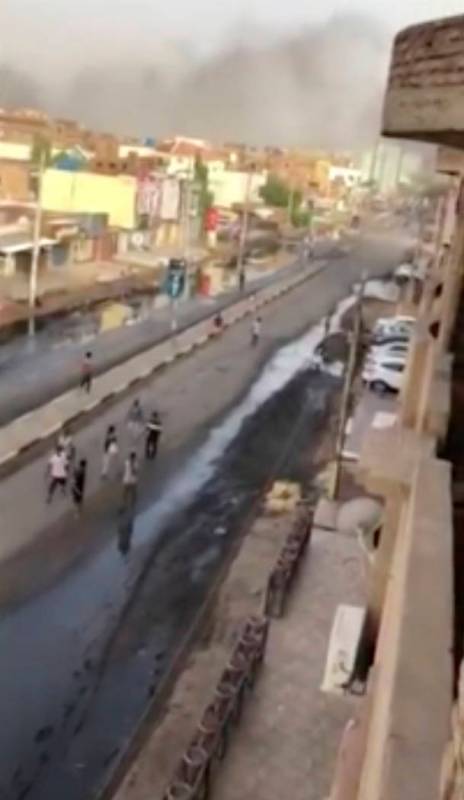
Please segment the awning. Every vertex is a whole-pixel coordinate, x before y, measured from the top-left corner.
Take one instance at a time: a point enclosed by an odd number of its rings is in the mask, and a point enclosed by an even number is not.
[[[4,243],[0,240],[0,253],[7,255],[10,254],[14,254],[22,252],[32,251],[34,247],[34,242],[30,240],[26,240],[18,242]],[[39,247],[42,248],[53,246],[57,244],[56,240],[43,237],[39,241]]]

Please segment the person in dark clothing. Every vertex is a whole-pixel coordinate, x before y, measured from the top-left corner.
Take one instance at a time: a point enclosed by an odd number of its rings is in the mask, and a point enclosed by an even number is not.
[[[158,412],[153,411],[146,425],[146,432],[145,453],[147,460],[154,460],[157,454],[159,441],[162,431],[162,423]]]
[[[86,479],[87,463],[86,459],[81,459],[73,474],[71,492],[77,515],[80,516],[82,512],[82,508],[84,499]]]
[[[81,371],[80,388],[90,394],[93,378],[93,357],[92,352],[88,351],[83,359],[81,367]]]
[[[222,332],[224,324],[223,319],[221,312],[219,312],[215,315],[214,320],[214,330],[218,333]]]

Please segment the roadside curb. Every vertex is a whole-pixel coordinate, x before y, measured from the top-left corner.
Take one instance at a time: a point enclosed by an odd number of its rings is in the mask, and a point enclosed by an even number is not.
[[[26,413],[0,429],[0,437],[5,436],[7,440],[4,453],[0,453],[0,476],[4,475],[15,470],[15,462],[29,451],[51,439],[66,425],[73,424],[94,413],[99,408],[121,397],[136,385],[151,378],[157,373],[195,352],[220,336],[221,332],[210,329],[216,313],[188,327],[175,337],[157,344],[140,354],[133,356],[121,365],[116,366],[95,378],[95,382],[106,380],[111,373],[134,365],[136,361],[149,359],[153,350],[170,347],[173,349],[151,366],[146,366],[134,375],[123,381],[113,389],[92,400],[75,412],[65,414],[56,422],[50,422],[50,412],[54,412],[53,406],[70,401],[75,397],[76,390],[71,390],[35,410]],[[242,298],[223,309],[224,322],[222,328],[227,329],[251,314],[287,294],[305,282],[317,276],[326,267],[326,261],[322,260],[316,267],[279,284],[265,287],[250,297]],[[35,421],[42,431],[15,447],[8,444],[8,439],[23,438],[23,429]],[[197,338],[182,345],[182,339],[191,336],[196,327],[200,330]],[[179,338],[181,343],[176,347]]]

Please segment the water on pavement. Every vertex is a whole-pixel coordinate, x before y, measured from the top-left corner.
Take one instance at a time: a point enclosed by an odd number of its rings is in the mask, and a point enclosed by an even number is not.
[[[114,760],[157,684],[180,637],[187,627],[232,539],[232,533],[243,520],[269,476],[269,465],[275,460],[294,425],[296,411],[302,414],[309,431],[324,417],[327,400],[336,383],[331,377],[314,375],[298,385],[290,412],[278,415],[283,403],[271,402],[305,370],[322,335],[322,326],[315,326],[296,342],[283,347],[271,358],[240,404],[214,429],[183,469],[175,475],[152,505],[142,511],[134,520],[130,558],[122,557],[113,539],[86,561],[49,588],[17,608],[5,613],[0,625],[0,647],[3,667],[0,700],[3,724],[0,734],[0,796],[6,800],[66,798],[70,800],[86,799]],[[338,306],[337,319],[352,301],[352,297]],[[260,431],[259,439],[252,445],[255,428]],[[137,603],[127,604],[130,597],[137,596]]]

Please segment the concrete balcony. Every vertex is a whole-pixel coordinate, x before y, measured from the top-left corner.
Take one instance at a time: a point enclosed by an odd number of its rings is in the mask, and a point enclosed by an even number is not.
[[[442,174],[455,177],[459,177],[464,174],[464,150],[459,150],[452,148],[441,146],[437,150],[436,167],[436,171]]]
[[[400,32],[395,39],[384,107],[383,134],[392,137],[419,140],[464,149],[464,15],[435,21],[411,27]]]

